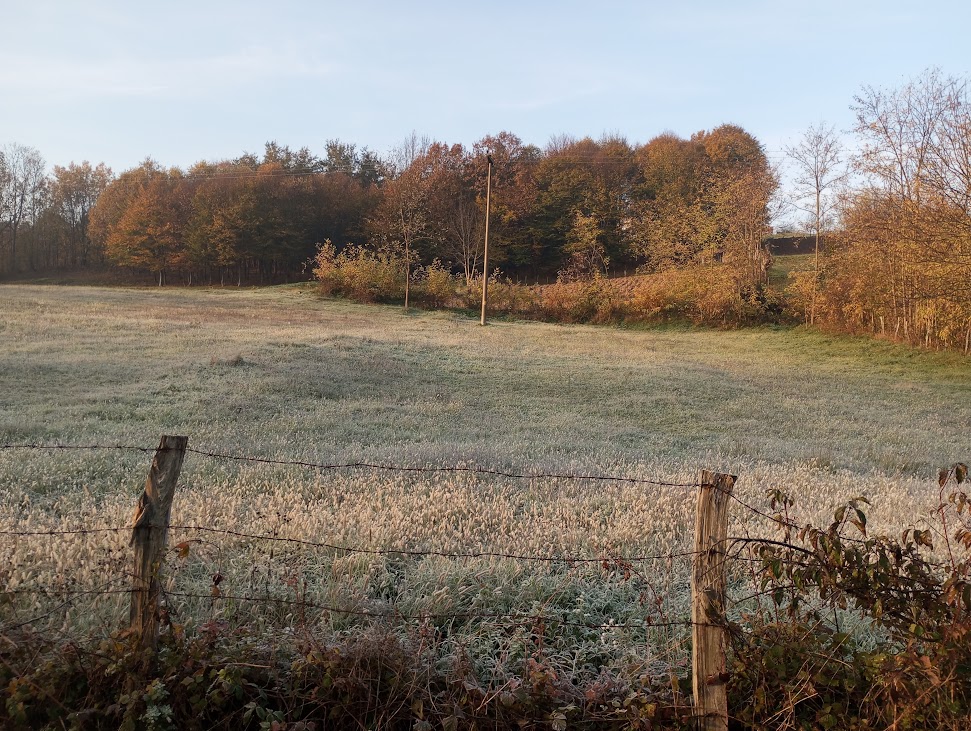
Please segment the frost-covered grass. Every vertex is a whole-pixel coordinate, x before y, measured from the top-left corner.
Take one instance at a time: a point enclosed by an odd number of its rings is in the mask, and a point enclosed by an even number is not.
[[[839,502],[857,494],[869,497],[871,528],[888,530],[923,521],[935,504],[934,467],[969,456],[971,369],[966,359],[798,330],[639,330],[499,321],[485,328],[462,316],[320,300],[307,286],[251,290],[142,290],[0,286],[0,443],[120,444],[153,447],[161,433],[187,434],[194,449],[314,463],[367,461],[412,466],[474,465],[529,472],[595,473],[690,483],[702,467],[739,474],[738,496],[764,508],[766,489],[780,487],[795,495],[802,516],[822,521]],[[182,598],[179,593],[208,594],[218,571],[222,594],[278,597],[369,611],[395,610],[404,614],[527,613],[592,625],[686,618],[689,572],[683,559],[619,565],[609,557],[678,552],[690,548],[695,496],[692,489],[564,480],[513,480],[463,474],[423,475],[361,470],[325,471],[220,460],[189,454],[173,511],[172,522],[366,548],[608,557],[606,564],[366,555],[175,528],[169,543],[188,542],[188,556],[170,555],[166,570],[173,620],[192,627],[215,617],[271,632],[308,625],[339,634],[366,620],[297,607]],[[127,525],[151,457],[137,452],[0,450],[0,530],[40,530]],[[38,586],[54,590],[127,585],[128,535],[123,532],[64,537],[0,537],[0,588],[9,592],[0,612],[6,626],[54,611],[39,624],[75,633],[110,633],[126,615],[127,595],[90,598],[9,593]],[[572,625],[546,630],[561,667],[592,673],[601,667],[684,661],[678,630],[596,629]],[[484,666],[514,661],[532,651],[536,627],[441,619],[437,629]],[[772,527],[735,504],[730,534],[768,534]]]

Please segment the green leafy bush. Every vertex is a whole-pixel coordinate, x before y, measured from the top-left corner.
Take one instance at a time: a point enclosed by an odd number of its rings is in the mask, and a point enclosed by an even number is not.
[[[906,529],[899,538],[868,535],[864,498],[853,499],[838,509],[828,527],[796,526],[781,513],[777,516],[783,541],[762,543],[758,550],[761,586],[773,605],[748,617],[748,632],[736,626],[732,697],[736,717],[753,726],[808,729],[967,729],[971,723],[971,526],[968,516],[969,499],[963,489],[968,467],[959,464],[941,472],[938,524],[927,529]],[[865,623],[881,637],[875,648],[841,626],[840,617]],[[788,509],[793,502],[777,491],[772,503]],[[957,487],[946,499],[944,493],[952,481]],[[935,538],[943,544],[935,555]]]

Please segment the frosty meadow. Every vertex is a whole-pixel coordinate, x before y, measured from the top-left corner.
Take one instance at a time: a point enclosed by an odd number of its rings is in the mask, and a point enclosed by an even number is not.
[[[273,643],[309,627],[334,639],[361,631],[376,614],[451,616],[438,629],[440,662],[465,658],[477,676],[495,684],[535,653],[536,628],[507,622],[515,612],[556,615],[566,628],[543,640],[550,667],[582,684],[608,671],[627,678],[684,674],[689,650],[682,621],[687,611],[695,475],[704,467],[740,475],[735,493],[746,503],[768,512],[766,490],[777,488],[793,496],[800,519],[824,521],[835,506],[856,495],[868,497],[870,530],[897,532],[907,526],[927,527],[936,503],[935,468],[962,457],[971,416],[971,377],[961,356],[919,352],[880,342],[772,328],[728,332],[672,328],[641,330],[504,321],[482,328],[466,316],[321,300],[303,285],[251,290],[131,290],[14,285],[1,288],[0,443],[154,447],[160,433],[185,433],[199,452],[321,464],[364,462],[412,468],[478,467],[522,474],[609,475],[633,480],[516,479],[472,472],[425,473],[359,469],[327,470],[188,454],[174,503],[166,569],[167,617],[179,633],[198,633],[217,621]],[[2,449],[0,453],[0,523],[7,627],[29,619],[34,629],[91,641],[111,635],[128,614],[129,521],[150,457],[140,451]],[[758,514],[733,510],[729,536],[770,536],[776,528]],[[747,583],[744,564],[730,576],[736,590]],[[290,540],[268,546],[257,535]],[[350,613],[312,610],[316,607],[346,607]],[[79,531],[53,539],[46,531]]]

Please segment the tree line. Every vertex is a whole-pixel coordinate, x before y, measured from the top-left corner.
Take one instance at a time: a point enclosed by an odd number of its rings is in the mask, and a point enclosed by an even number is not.
[[[72,162],[67,167],[55,166],[48,175],[45,162],[38,150],[14,143],[0,148],[0,275],[28,270],[33,271],[55,268],[79,268],[103,261],[104,255],[102,248],[93,242],[89,229],[91,214],[99,198],[113,180],[112,171],[102,164],[94,166],[87,162],[79,164]]]
[[[491,261],[505,273],[521,277],[580,276],[639,267],[653,269],[704,259],[733,258],[750,263],[753,279],[763,275],[765,260],[758,248],[769,222],[767,204],[777,185],[760,142],[738,126],[725,125],[684,139],[668,133],[638,147],[615,135],[598,140],[557,137],[542,150],[507,132],[485,137],[470,147],[411,136],[386,157],[341,141],[329,141],[321,155],[268,142],[262,155],[246,154],[232,160],[198,163],[186,169],[164,168],[151,159],[116,176],[102,165],[74,164],[45,176],[41,153],[19,145],[7,145],[0,160],[3,233],[0,239],[0,273],[12,274],[104,262],[151,273],[163,282],[270,281],[299,274],[319,243],[330,241],[339,249],[351,243],[377,250],[407,249],[415,265],[439,262],[469,279],[481,275],[487,158],[495,160],[491,217]],[[740,196],[749,196],[748,207],[737,205]]]
[[[850,139],[821,122],[786,149],[790,186],[780,194],[779,177],[760,142],[740,126],[727,124],[686,137],[665,132],[644,144],[632,144],[619,135],[590,138],[554,137],[543,149],[507,132],[486,136],[468,147],[411,135],[386,156],[344,141],[329,140],[320,152],[267,143],[262,154],[168,169],[150,159],[120,174],[87,162],[48,169],[39,151],[16,143],[0,148],[0,276],[109,264],[152,274],[159,283],[261,283],[303,276],[320,245],[349,261],[372,255],[405,271],[447,271],[471,284],[482,272],[487,159],[493,159],[489,264],[513,279],[573,281],[632,271],[662,277],[680,287],[688,280],[667,272],[719,269],[739,297],[774,319],[784,310],[789,318],[849,331],[874,333],[923,345],[971,350],[971,298],[966,277],[971,268],[971,113],[967,77],[949,77],[933,69],[892,89],[864,87],[851,104],[857,119]],[[764,243],[771,224],[786,217],[812,238],[810,265],[792,273],[782,301],[763,308],[770,257]]]

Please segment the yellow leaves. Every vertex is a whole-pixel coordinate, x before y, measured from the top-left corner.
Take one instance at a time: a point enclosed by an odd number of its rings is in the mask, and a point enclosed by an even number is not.
[[[219,588],[224,579],[223,575],[218,572],[212,575],[212,584],[210,590],[211,596],[214,598],[218,598],[222,596],[222,590]]]

